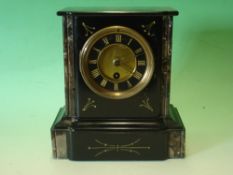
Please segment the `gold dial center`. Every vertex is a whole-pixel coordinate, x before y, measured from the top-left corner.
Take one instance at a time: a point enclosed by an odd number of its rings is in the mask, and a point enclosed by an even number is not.
[[[98,59],[98,67],[103,77],[112,82],[122,82],[127,80],[132,76],[136,69],[137,64],[135,55],[133,51],[130,48],[123,44],[119,43],[115,44],[111,44],[103,49],[100,53]]]

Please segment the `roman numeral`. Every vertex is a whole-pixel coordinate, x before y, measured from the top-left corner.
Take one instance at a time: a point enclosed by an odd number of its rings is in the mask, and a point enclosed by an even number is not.
[[[105,87],[108,81],[104,79],[103,79],[100,84],[102,87]]]
[[[93,47],[93,51],[94,50],[99,53],[100,53],[101,50],[97,48]]]
[[[132,86],[131,82],[128,80],[127,79],[127,84],[128,88],[131,88]]]
[[[101,40],[104,42],[105,46],[109,44],[108,38],[106,37],[105,37]]]
[[[115,36],[115,41],[117,42],[121,42],[122,40],[122,35],[118,34],[116,35]]]
[[[133,77],[134,77],[139,80],[142,78],[142,74],[140,72],[136,71],[133,75]]]
[[[118,83],[114,83],[114,91],[118,91],[119,89]]]
[[[88,62],[90,64],[97,64],[97,60],[93,60],[89,59]]]
[[[97,78],[100,74],[99,70],[97,68],[93,70],[92,69],[91,73],[94,78]]]
[[[144,50],[141,48],[139,48],[134,51],[136,55],[137,54],[138,54],[142,52]]]
[[[127,44],[128,45],[130,45],[133,40],[134,39],[130,38]]]
[[[138,60],[137,63],[138,66],[145,66],[146,65],[146,61],[144,60]]]

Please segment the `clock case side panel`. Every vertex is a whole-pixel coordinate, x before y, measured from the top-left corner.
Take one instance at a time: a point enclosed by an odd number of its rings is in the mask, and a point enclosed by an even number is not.
[[[77,16],[77,21],[75,21],[77,29],[75,39],[77,43],[77,51],[81,50],[83,45],[88,38],[84,36],[89,34],[89,36],[93,33],[105,27],[115,25],[119,25],[126,26],[135,30],[145,37],[148,42],[151,46],[153,51],[156,56],[155,61],[155,71],[152,79],[145,89],[136,95],[132,97],[126,99],[120,100],[114,100],[106,99],[97,95],[90,90],[86,85],[83,80],[78,69],[76,77],[77,79],[78,94],[77,103],[77,113],[78,117],[90,118],[94,117],[103,118],[130,118],[134,117],[138,118],[141,117],[148,118],[161,117],[161,110],[162,100],[163,96],[161,91],[162,87],[162,74],[161,70],[162,58],[162,29],[163,23],[162,16],[143,16],[145,15],[133,16],[127,15],[118,17],[104,14],[96,17],[90,16]],[[155,32],[157,36],[148,36],[141,26],[150,24],[150,26],[155,19],[158,24],[153,31],[152,28],[151,32]],[[142,103],[148,101],[146,100],[150,100],[151,106],[154,108],[152,112],[146,108],[144,108]],[[84,107],[89,103],[93,102],[93,106],[96,106],[96,109],[91,107],[87,110],[84,110]],[[95,31],[88,31],[82,26],[84,25],[90,29],[95,27]],[[98,108],[98,113],[95,112]],[[132,20],[136,18],[139,20]]]
[[[77,104],[77,98],[76,94],[77,96],[76,78],[75,69],[78,69],[74,66],[76,66],[75,59],[75,54],[74,29],[74,16],[72,15],[64,15],[63,17],[62,15],[63,21],[63,41],[64,63],[64,67],[65,87],[65,108],[66,114],[68,117],[72,117],[77,116],[77,108],[76,110]]]
[[[185,133],[186,133],[184,125],[176,107],[175,107],[171,104],[170,103],[170,95],[171,73],[172,51],[172,43],[173,21],[173,16],[163,16],[163,33],[162,40],[163,38],[162,51],[162,64],[161,68],[162,76],[162,92],[163,96],[162,101],[162,108],[161,108],[163,120],[165,124],[168,129],[168,152],[169,158],[184,158],[185,156]]]
[[[163,118],[165,118],[167,117],[169,113],[170,97],[170,90],[171,74],[171,70],[172,50],[172,41],[173,21],[173,16],[163,16],[163,25],[162,44],[162,62],[161,66],[162,78],[162,86],[161,84],[162,92],[162,98],[161,113]]]

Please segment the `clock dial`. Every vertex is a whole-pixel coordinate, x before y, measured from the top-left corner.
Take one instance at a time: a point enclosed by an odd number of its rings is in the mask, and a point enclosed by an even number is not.
[[[80,68],[82,76],[85,82],[90,89],[97,94],[107,98],[116,99],[121,99],[130,97],[136,94],[142,90],[149,82],[153,73],[154,67],[153,55],[151,50],[147,42],[140,34],[133,30],[129,28],[121,26],[113,26],[102,29],[94,34],[86,41],[80,54]]]

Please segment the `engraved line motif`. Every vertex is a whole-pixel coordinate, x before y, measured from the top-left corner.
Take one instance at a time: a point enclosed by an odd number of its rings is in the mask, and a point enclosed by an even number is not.
[[[94,147],[90,146],[89,145],[88,150],[97,150],[97,154],[96,152],[95,157],[97,157],[109,152],[115,151],[116,152],[126,152],[134,154],[138,156],[142,154],[138,151],[141,150],[148,150],[152,148],[148,146],[137,146],[135,145],[141,141],[141,139],[138,139],[128,144],[123,145],[117,144],[108,144],[101,141],[97,139],[95,139],[95,142],[101,146],[96,146]]]
[[[88,97],[87,102],[82,109],[82,111],[86,111],[90,108],[93,107],[91,108],[95,108],[98,106],[95,105],[95,101],[90,98],[89,99]]]
[[[153,21],[152,22],[146,25],[142,25],[140,26],[144,29],[143,30],[147,35],[152,37],[156,35],[153,33],[151,33],[152,28],[156,23],[157,22]]]
[[[147,97],[144,101],[143,99],[141,104],[139,104],[139,107],[143,107],[147,109],[152,112],[154,111],[153,107],[151,106],[149,97]]]
[[[83,26],[86,32],[85,35],[87,37],[92,34],[93,34],[95,29],[97,28],[93,27],[87,25],[83,22],[82,21],[82,26]]]

